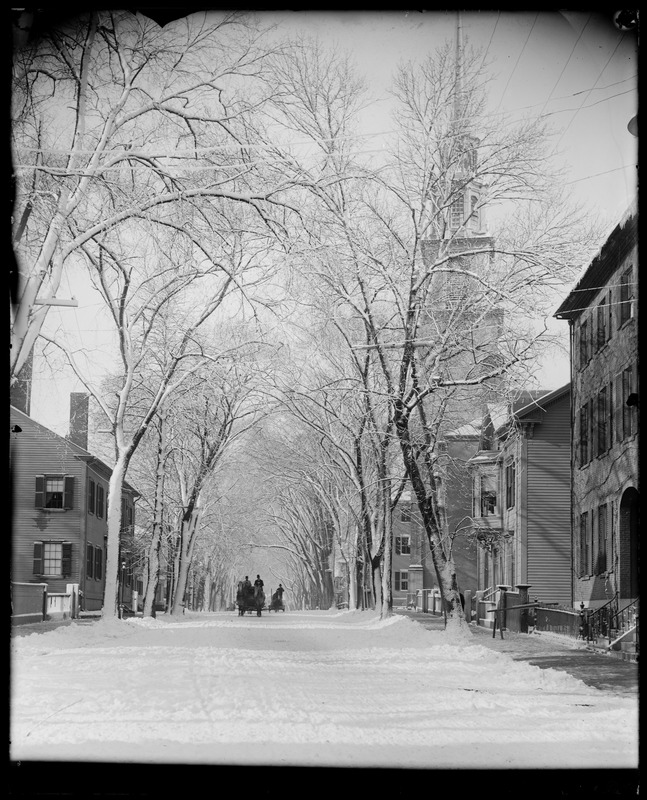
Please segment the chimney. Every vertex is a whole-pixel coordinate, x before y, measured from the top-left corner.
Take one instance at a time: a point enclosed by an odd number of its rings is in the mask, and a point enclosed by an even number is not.
[[[16,381],[10,389],[10,403],[28,416],[30,415],[30,408],[32,381],[33,365],[33,350],[29,355],[17,377]]]
[[[88,442],[89,400],[89,394],[85,393],[70,393],[70,422],[68,439],[75,444],[87,450]]]

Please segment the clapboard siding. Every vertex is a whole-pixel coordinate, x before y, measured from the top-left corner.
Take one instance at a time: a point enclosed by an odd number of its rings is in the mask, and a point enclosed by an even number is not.
[[[47,578],[49,592],[63,592],[68,583],[78,583],[83,563],[82,540],[82,524],[85,514],[85,491],[86,465],[74,457],[79,451],[66,440],[22,414],[11,409],[10,417],[12,426],[16,423],[23,430],[19,433],[12,433],[11,467],[13,490],[12,528],[13,532],[12,580],[20,582],[43,582],[44,578],[33,573],[34,541],[71,542],[71,569],[70,576]],[[42,510],[35,506],[36,477],[40,475],[66,475],[74,478],[73,508],[66,510]]]
[[[543,600],[570,605],[572,600],[571,539],[570,528],[570,392],[546,407],[541,423],[534,426],[532,435],[527,442],[527,507],[528,531],[527,535],[528,581],[532,586],[531,593]]]

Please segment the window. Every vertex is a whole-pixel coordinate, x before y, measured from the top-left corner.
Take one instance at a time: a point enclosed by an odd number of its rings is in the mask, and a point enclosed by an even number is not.
[[[516,465],[514,461],[512,461],[507,464],[505,469],[506,491],[506,508],[511,508],[515,506],[516,488]]]
[[[397,591],[408,591],[408,571],[395,571],[394,575],[395,589]]]
[[[580,513],[579,549],[579,572],[581,576],[589,574],[588,569],[588,512]]]
[[[90,579],[94,577],[94,548],[92,544],[86,544],[86,577]]]
[[[88,485],[88,513],[95,514],[95,501],[96,485],[94,481],[90,479]]]
[[[596,416],[597,426],[597,455],[603,455],[608,449],[608,437],[607,433],[608,423],[607,394],[607,390],[605,386],[597,395],[597,412]]]
[[[579,332],[579,354],[580,368],[583,368],[588,363],[589,357],[589,342],[588,325],[587,320],[581,321]]]
[[[396,555],[406,555],[410,554],[410,536],[396,536],[395,539],[395,551]]]
[[[618,328],[620,327],[633,316],[633,307],[632,300],[633,296],[632,285],[632,269],[631,267],[623,273],[620,278],[619,301]]]
[[[97,580],[102,580],[103,576],[103,550],[99,547],[94,547],[94,578]]]
[[[69,509],[73,508],[73,497],[74,477],[62,475],[44,475],[35,477],[35,508],[60,509]]]
[[[464,207],[464,197],[462,193],[453,200],[451,204],[450,227],[453,229],[457,229],[463,224],[465,212]]]
[[[589,444],[588,440],[589,418],[589,408],[587,403],[580,408],[579,421],[580,465],[582,467],[588,463],[589,459]]]
[[[34,543],[33,554],[33,574],[47,576],[57,576],[68,577],[71,573],[71,558],[72,554],[71,549],[72,546],[70,542],[62,542],[42,541]]]
[[[496,514],[496,475],[481,475],[480,500],[480,516],[484,517],[491,515]]]
[[[600,574],[607,571],[607,504],[599,505],[598,512],[598,528],[597,551],[597,557],[596,574]]]
[[[104,487],[98,484],[96,490],[96,516],[99,518],[103,518],[104,512]]]
[[[403,522],[411,522],[411,506],[404,506],[401,508],[400,519]]]

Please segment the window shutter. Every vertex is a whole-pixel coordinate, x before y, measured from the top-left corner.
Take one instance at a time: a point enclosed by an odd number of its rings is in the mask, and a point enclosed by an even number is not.
[[[619,373],[616,377],[615,383],[616,389],[615,416],[615,426],[616,441],[620,442],[624,439],[623,418],[623,401],[622,390],[623,388],[622,373]]]
[[[61,568],[63,577],[67,577],[71,575],[72,569],[72,546],[71,542],[63,542],[62,545],[62,568]]]
[[[74,476],[65,476],[64,481],[64,490],[63,509],[73,509],[74,489]]]
[[[395,540],[395,554],[400,556],[401,552],[401,541],[400,537],[396,537]]]
[[[44,476],[35,476],[35,508],[44,508]]]
[[[613,431],[614,427],[614,393],[613,395],[614,386],[613,382],[609,382],[607,394],[608,396],[608,446],[611,450],[614,440],[614,435]]]
[[[596,410],[596,405],[592,397],[589,401],[589,418],[590,430],[589,434],[590,446],[590,460],[596,458],[598,454],[597,428],[596,422],[597,418]]]
[[[94,514],[95,510],[95,482],[90,479],[88,483],[88,512]]]
[[[89,579],[94,577],[94,549],[92,544],[86,544],[86,575]]]
[[[98,580],[102,580],[102,558],[103,552],[100,547],[96,547],[94,555],[95,555],[95,566],[94,577]]]
[[[43,542],[35,542],[33,552],[33,574],[40,575],[43,573]]]

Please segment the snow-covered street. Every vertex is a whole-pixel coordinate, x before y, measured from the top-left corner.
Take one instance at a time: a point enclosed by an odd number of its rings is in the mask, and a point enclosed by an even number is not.
[[[241,618],[233,613],[187,614],[179,620],[168,618],[73,623],[50,632],[12,638],[11,759],[153,763],[294,765],[447,768],[563,767],[636,768],[638,761],[638,699],[592,689],[564,672],[532,666],[474,643],[471,637],[455,640],[443,632],[429,631],[399,615],[383,622],[372,612],[295,612]]]

